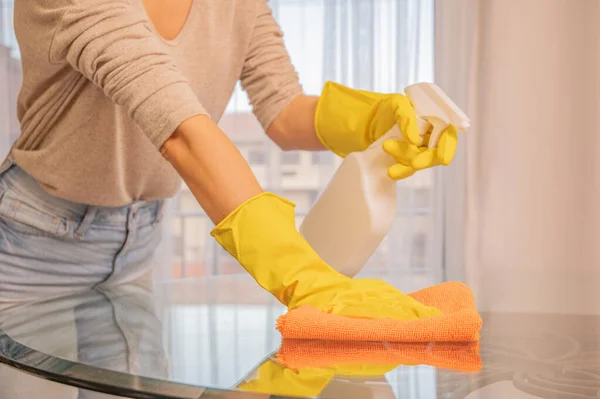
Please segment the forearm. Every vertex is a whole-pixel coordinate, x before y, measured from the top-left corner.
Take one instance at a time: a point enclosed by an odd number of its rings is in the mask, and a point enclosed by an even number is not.
[[[235,146],[216,124],[206,116],[196,116],[185,121],[178,127],[174,133],[162,146],[161,153],[174,167],[186,183],[201,206],[213,222],[217,224],[236,208],[247,200],[261,193],[262,189],[249,166]]]
[[[319,97],[300,95],[293,100],[281,113],[270,126],[267,130],[267,134],[278,146],[284,150],[295,150],[318,151],[326,150],[326,148],[319,139],[316,132],[314,122]]]

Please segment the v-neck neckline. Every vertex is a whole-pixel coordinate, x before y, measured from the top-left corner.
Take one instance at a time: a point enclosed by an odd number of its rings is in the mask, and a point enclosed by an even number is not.
[[[177,34],[173,39],[168,39],[161,35],[156,28],[154,24],[150,18],[147,12],[142,0],[139,0],[141,8],[145,15],[148,20],[151,29],[159,38],[162,42],[168,45],[173,46],[178,44],[188,29],[194,14],[197,0],[193,0],[191,5],[187,16],[183,25]]]

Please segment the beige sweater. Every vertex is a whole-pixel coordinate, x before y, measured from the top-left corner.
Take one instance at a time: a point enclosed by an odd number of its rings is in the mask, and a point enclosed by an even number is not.
[[[171,165],[161,157],[158,149],[180,123],[196,114],[208,114],[215,122],[221,118],[238,79],[249,95],[255,115],[265,129],[302,89],[283,43],[281,32],[265,0],[195,0],[184,28],[174,40],[166,41],[155,31],[144,10],[141,0],[25,0],[15,2],[15,28],[22,58],[23,84],[18,101],[18,116],[21,123],[21,135],[12,152],[16,163],[35,178],[51,194],[72,201],[101,206],[123,206],[134,200],[147,200],[171,197],[180,188],[181,180]]]

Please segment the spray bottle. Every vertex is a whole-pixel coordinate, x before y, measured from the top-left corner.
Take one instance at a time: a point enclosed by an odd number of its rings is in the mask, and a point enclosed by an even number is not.
[[[385,140],[392,138],[403,140],[400,130],[397,125],[363,151],[349,154],[344,160],[301,224],[300,232],[322,259],[339,272],[349,277],[354,277],[363,267],[389,232],[395,219],[397,203],[396,182],[388,176],[387,169],[395,163],[394,159],[383,151],[382,145]],[[436,147],[441,134],[450,123],[460,130],[466,131],[470,126],[469,119],[438,86],[432,83],[419,83],[404,88],[415,109],[421,137],[431,130],[429,148]]]

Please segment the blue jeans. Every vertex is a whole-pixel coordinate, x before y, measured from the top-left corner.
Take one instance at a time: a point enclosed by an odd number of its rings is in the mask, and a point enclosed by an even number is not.
[[[0,302],[20,302],[63,295],[86,290],[104,284],[119,284],[133,281],[149,273],[154,251],[160,241],[160,224],[164,201],[137,201],[127,206],[116,208],[90,206],[61,199],[51,195],[41,188],[34,178],[22,171],[10,157],[0,166]]]

